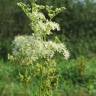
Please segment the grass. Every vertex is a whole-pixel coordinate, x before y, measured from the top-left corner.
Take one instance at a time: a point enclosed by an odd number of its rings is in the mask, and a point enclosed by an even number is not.
[[[80,57],[76,59],[67,60],[69,61],[64,61],[62,58],[57,61],[58,63],[60,78],[58,90],[57,89],[54,93],[54,96],[95,96],[96,94],[96,63],[96,58],[93,58],[89,59],[82,57]],[[1,59],[0,64],[0,96],[36,96],[36,90],[38,94],[38,89],[36,85],[35,87],[36,83],[37,85],[38,79],[34,84],[32,88],[32,84],[27,87],[23,86],[18,79],[18,74],[16,66],[14,66],[8,62],[6,63],[4,63]]]

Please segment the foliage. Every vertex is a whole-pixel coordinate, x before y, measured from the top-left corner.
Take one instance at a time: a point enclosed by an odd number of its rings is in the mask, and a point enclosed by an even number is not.
[[[89,59],[81,56],[81,57],[76,58],[78,59],[73,59],[68,61],[64,61],[61,59],[63,58],[59,59],[58,63],[60,63],[58,67],[60,68],[61,80],[59,84],[60,84],[60,89],[61,89],[60,93],[61,92],[66,96],[78,96],[76,95],[81,96],[95,96],[96,92],[96,86],[95,88],[96,84],[95,83],[96,79],[95,72],[96,72],[95,70],[96,62],[95,58],[91,58]]]
[[[59,68],[59,73],[60,79],[58,83],[59,86],[58,86],[57,90],[54,90],[54,95],[57,96],[63,96],[61,95],[70,96],[95,96],[96,94],[96,85],[95,80],[96,82],[96,75],[95,77],[96,72],[95,67],[96,69],[96,58],[92,58],[88,59],[84,57],[78,57],[78,59],[74,59],[66,61],[61,58],[58,59],[58,66],[55,66]],[[20,76],[18,76],[18,72],[22,69],[23,69],[24,72],[24,67],[22,68],[18,65],[18,66],[14,64],[8,63],[4,63],[4,62],[0,60],[0,91],[0,95],[3,96],[35,96],[37,92],[39,95],[39,91],[38,86],[40,86],[40,79],[38,75],[37,78],[38,79],[34,78],[34,81],[27,83],[29,87],[25,87],[20,80],[20,77],[23,74],[19,74]],[[81,70],[80,65],[82,68],[83,74],[81,77],[80,73],[81,74],[80,70]],[[79,64],[81,64],[82,61],[85,67],[82,67],[83,66]],[[48,67],[47,70],[48,72]],[[45,70],[44,73],[45,75]],[[29,67],[31,67],[30,65]],[[38,74],[38,72],[36,73]],[[49,64],[48,65],[49,67]],[[29,74],[28,75],[29,77]]]
[[[96,56],[96,30],[95,26],[96,16],[95,17],[96,11],[96,3],[92,0],[40,0],[36,0],[37,3],[31,2],[35,0],[22,0],[26,3],[18,3],[19,7],[17,5],[17,1],[23,1],[21,0],[12,0],[14,1],[6,0],[0,0],[0,58],[4,57],[4,60],[7,60],[7,55],[8,51],[12,48],[12,52],[9,56],[10,62],[3,62],[3,60],[0,60],[0,96],[41,96],[69,96],[95,96],[96,94]],[[67,61],[69,54],[68,50],[67,50],[65,45],[67,45],[71,52],[71,56],[77,57],[73,59],[71,58]],[[82,56],[80,57],[81,54],[87,56],[88,58]],[[60,39],[60,41],[56,36],[55,38],[56,34]],[[64,44],[60,42],[61,39],[64,43]],[[11,40],[13,45],[11,47]],[[56,8],[60,6],[62,8]],[[30,27],[28,26],[30,22]],[[17,36],[14,38],[15,34]],[[61,31],[60,29],[61,26]]]

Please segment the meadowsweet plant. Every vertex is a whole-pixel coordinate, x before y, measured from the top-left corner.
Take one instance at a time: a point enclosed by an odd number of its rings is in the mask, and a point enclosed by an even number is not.
[[[69,53],[64,44],[62,43],[56,43],[56,42],[51,40],[47,40],[47,37],[52,34],[52,31],[55,30],[59,31],[60,29],[60,27],[58,23],[52,21],[52,18],[63,10],[65,8],[57,8],[55,9],[51,6],[45,6],[36,4],[35,1],[30,1],[31,3],[32,9],[30,6],[23,3],[22,2],[18,3],[18,7],[19,5],[20,7],[30,20],[30,26],[32,29],[34,33],[31,34],[33,35],[27,36],[26,35],[20,36],[16,36],[13,42],[13,48],[12,55],[9,55],[9,59],[14,63],[18,65],[16,66],[20,65],[20,69],[24,70],[23,71],[19,70],[19,77],[21,78],[20,80],[27,86],[30,81],[33,82],[34,78],[39,78],[40,83],[38,87],[39,88],[39,92],[35,94],[38,96],[51,96],[53,95],[53,91],[58,87],[58,81],[59,77],[57,65],[55,59],[56,59],[56,55],[61,54],[61,56],[64,56],[64,59],[68,59],[69,57]],[[46,10],[47,11],[50,18],[51,19],[47,19],[43,13],[42,10]]]

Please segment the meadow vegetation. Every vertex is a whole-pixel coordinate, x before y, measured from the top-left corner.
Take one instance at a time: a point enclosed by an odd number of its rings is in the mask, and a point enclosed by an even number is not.
[[[96,18],[92,15],[95,11],[95,5],[89,0],[87,0],[83,3],[79,1],[75,2],[68,0],[62,1],[61,3],[57,0],[51,1],[53,0],[48,0],[44,1],[40,0],[31,0],[23,2],[24,1],[21,0],[14,2],[14,7],[19,11],[14,10],[10,13],[8,18],[1,19],[3,27],[0,28],[1,31],[0,36],[0,67],[0,96],[95,96],[96,94],[96,50],[95,29],[93,29],[94,22]],[[15,11],[19,13],[17,17],[15,18],[12,17],[10,21],[10,29],[8,24],[3,23],[9,19]],[[22,16],[25,21],[16,22],[18,16],[21,18]],[[2,11],[1,10],[1,14],[4,14],[2,8],[4,7],[0,7]],[[5,1],[0,1],[3,5]],[[14,28],[11,30],[12,26],[14,24]],[[92,14],[88,15],[91,11]],[[10,31],[14,31],[11,34]],[[9,1],[12,3],[13,5],[13,2]],[[92,37],[91,39],[90,34]],[[91,19],[92,16],[92,21]],[[8,34],[9,31],[9,36]]]

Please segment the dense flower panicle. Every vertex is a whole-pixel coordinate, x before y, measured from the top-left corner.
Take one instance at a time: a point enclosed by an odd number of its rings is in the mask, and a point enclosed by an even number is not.
[[[50,41],[43,41],[39,39],[35,38],[37,37],[31,36],[18,36],[16,37],[15,38],[15,39],[13,43],[14,45],[13,51],[13,55],[14,57],[18,56],[17,57],[21,55],[19,54],[23,54],[21,56],[23,55],[25,59],[28,58],[30,58],[30,60],[35,61],[40,58],[53,58],[55,54],[55,53],[59,52],[57,53],[63,54],[65,59],[68,59],[69,57],[69,53],[63,43],[57,43]]]

